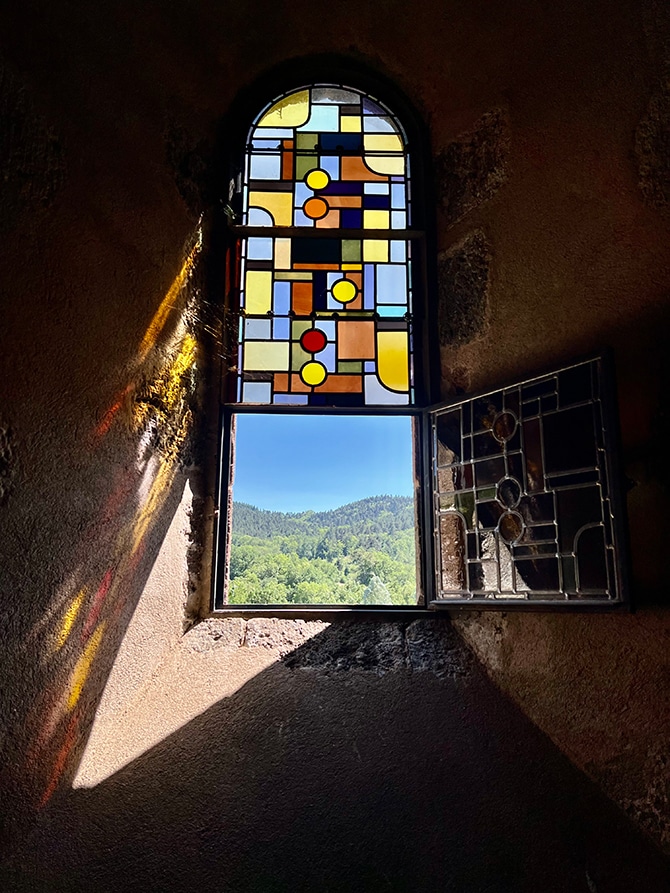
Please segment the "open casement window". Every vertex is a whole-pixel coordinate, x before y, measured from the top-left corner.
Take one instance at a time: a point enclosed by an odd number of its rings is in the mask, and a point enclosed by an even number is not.
[[[616,435],[607,364],[600,356],[477,397],[430,410],[430,452],[436,584],[433,604],[579,605],[606,606],[624,602],[623,536],[620,527],[621,512],[614,459]]]
[[[624,600],[609,440],[610,426],[604,410],[604,368],[599,358],[469,400],[430,407],[429,370],[437,353],[428,324],[422,216],[410,182],[411,145],[402,123],[382,101],[346,84],[318,83],[283,94],[264,108],[248,134],[243,170],[231,186],[230,198],[235,214],[227,266],[227,315],[234,319],[237,361],[228,369],[224,391],[219,535],[215,569],[215,609],[402,611],[452,606],[613,605]],[[288,495],[341,489],[340,503],[328,510],[295,504]],[[357,496],[350,486],[356,479],[367,484]],[[270,498],[285,493],[285,503]]]

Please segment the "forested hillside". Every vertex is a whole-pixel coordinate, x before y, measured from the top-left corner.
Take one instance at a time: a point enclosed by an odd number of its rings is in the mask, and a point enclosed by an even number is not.
[[[416,603],[415,542],[414,500],[410,497],[377,496],[358,501],[327,512],[282,513],[262,510],[243,503],[234,503],[233,532],[230,565],[229,604],[366,604],[411,605]]]

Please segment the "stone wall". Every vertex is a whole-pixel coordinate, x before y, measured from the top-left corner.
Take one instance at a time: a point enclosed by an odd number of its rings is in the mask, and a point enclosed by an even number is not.
[[[86,889],[87,866],[98,860],[95,890],[112,889],[121,876],[145,881],[142,848],[113,851],[120,811],[147,848],[157,844],[155,889],[189,889],[185,865],[205,884],[225,862],[231,889],[288,889],[292,877],[280,861],[288,814],[314,864],[302,889],[313,889],[320,874],[337,890],[336,862],[347,865],[347,889],[427,889],[482,890],[664,890],[660,858],[639,833],[670,849],[667,783],[669,615],[663,525],[668,482],[664,444],[668,417],[664,393],[670,271],[667,134],[668,18],[662,3],[522,0],[512,6],[491,2],[341,3],[316,10],[308,1],[239,3],[23,2],[0,12],[0,143],[2,250],[0,254],[0,520],[3,784],[12,884],[61,890],[72,858],[72,889]],[[222,323],[211,281],[203,273],[214,158],[226,139],[220,125],[238,93],[277,63],[321,52],[338,53],[396,82],[430,127],[436,222],[435,257],[443,394],[464,393],[499,384],[609,344],[616,365],[630,528],[634,615],[479,614],[426,624],[321,628],[308,640],[289,622],[281,631],[247,623],[240,638],[197,623],[208,576],[216,422],[210,383],[216,379]],[[254,827],[268,843],[253,857],[247,835]],[[198,820],[209,778],[216,796]],[[255,888],[244,873],[255,860],[260,880]],[[621,867],[618,852],[628,849],[632,868]],[[551,821],[555,802],[565,834]],[[317,857],[327,838],[333,855]]]

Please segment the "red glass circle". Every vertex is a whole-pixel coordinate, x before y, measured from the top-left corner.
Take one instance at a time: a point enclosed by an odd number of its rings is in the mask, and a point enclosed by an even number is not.
[[[325,348],[327,341],[325,333],[318,329],[307,329],[302,335],[300,341],[302,348],[309,353],[315,353],[319,352]]]

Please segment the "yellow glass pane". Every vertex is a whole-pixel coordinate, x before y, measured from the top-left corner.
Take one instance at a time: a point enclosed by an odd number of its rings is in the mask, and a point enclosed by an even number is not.
[[[276,269],[281,270],[289,270],[291,267],[291,239],[276,238],[275,243],[275,257],[274,264]]]
[[[388,156],[366,155],[365,160],[369,168],[379,174],[396,175],[404,175],[405,171],[405,161],[404,156]]]
[[[357,291],[356,285],[351,281],[347,279],[341,279],[333,284],[331,291],[332,295],[337,301],[345,304],[350,302],[356,297]]]
[[[289,342],[269,341],[259,342],[247,341],[244,346],[244,371],[288,371],[289,365]]]
[[[310,114],[309,91],[303,90],[291,94],[278,101],[263,117],[257,127],[297,127],[306,123]],[[263,134],[255,134],[261,138]]]
[[[342,115],[341,120],[341,132],[361,132],[361,117],[352,115]]]
[[[341,263],[341,270],[356,271],[360,271],[362,268],[362,264],[358,263]]]
[[[320,190],[325,188],[330,182],[330,177],[326,171],[318,169],[310,171],[305,180],[308,187],[313,190]]]
[[[245,308],[248,313],[253,314],[264,314],[271,310],[272,302],[272,271],[247,270],[245,280]]]
[[[364,152],[404,153],[404,147],[401,139],[398,134],[390,133],[366,133],[364,136]]]
[[[364,210],[363,215],[363,228],[384,229],[388,229],[390,225],[390,215],[388,211],[380,210]]]
[[[312,280],[313,276],[312,272],[297,272],[293,271],[289,272],[284,272],[278,271],[275,275],[276,280]]]
[[[364,240],[363,245],[363,260],[369,262],[381,262],[386,263],[389,259],[389,242],[386,240]]]
[[[321,384],[325,381],[327,374],[325,367],[322,363],[316,361],[312,361],[305,364],[300,371],[300,375],[304,383],[311,386],[317,386]]]
[[[399,331],[380,331],[377,335],[377,350],[378,376],[384,386],[394,391],[406,392],[409,388],[408,369],[408,337],[407,332]]]
[[[292,226],[293,196],[291,192],[269,192],[251,191],[249,194],[249,207],[256,207],[267,211],[272,215],[275,226]]]

